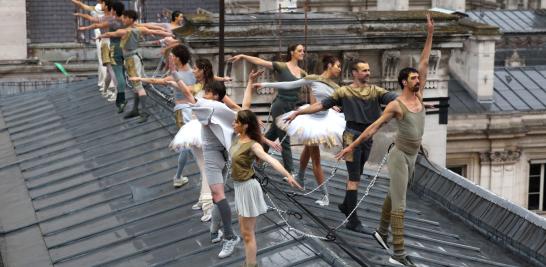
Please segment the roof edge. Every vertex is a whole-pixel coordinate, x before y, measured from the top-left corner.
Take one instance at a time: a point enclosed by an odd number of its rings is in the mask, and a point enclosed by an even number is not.
[[[11,139],[8,131],[0,131],[0,143],[4,144],[0,150],[0,153],[4,156],[0,160],[0,177],[2,177],[0,184],[0,214],[0,249],[2,256],[3,266],[52,266],[51,259],[45,243],[43,239],[41,230],[37,224],[39,222],[30,199],[29,193],[25,184],[25,180],[18,163]],[[3,113],[0,111],[0,129],[6,129]]]
[[[446,169],[431,165],[424,157],[420,156],[416,165],[416,173],[413,183],[413,191],[420,196],[430,199],[446,209],[452,214],[458,217],[466,223],[492,240],[516,254],[524,257],[534,264],[541,266],[546,265],[546,256],[539,252],[546,242],[542,237],[546,236],[546,219],[499,196]]]

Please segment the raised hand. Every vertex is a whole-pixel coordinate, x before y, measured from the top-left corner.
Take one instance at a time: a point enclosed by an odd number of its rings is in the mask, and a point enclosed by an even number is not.
[[[430,34],[434,32],[434,22],[432,18],[430,13],[427,13],[426,15],[427,21],[426,26],[427,30],[427,34],[428,33]]]
[[[259,76],[261,76],[264,72],[263,70],[259,70],[259,71],[252,70],[250,74],[249,75],[249,81],[255,82]]]

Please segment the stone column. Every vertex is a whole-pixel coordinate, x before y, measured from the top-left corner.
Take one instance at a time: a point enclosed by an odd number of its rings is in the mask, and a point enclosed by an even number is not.
[[[520,195],[519,197],[520,190],[517,190],[517,182],[516,175],[518,172],[518,164],[521,156],[521,152],[518,148],[513,150],[507,150],[488,152],[483,153],[480,155],[482,170],[481,178],[485,181],[480,181],[480,185],[505,198],[522,206]],[[488,182],[484,180],[489,180],[489,184]]]
[[[22,60],[27,58],[27,38],[26,15],[26,1],[20,1],[0,0],[0,16],[3,20],[2,31],[2,38],[0,38],[0,60]]]
[[[377,10],[380,11],[394,11],[394,10],[398,11],[402,11],[409,10],[409,0],[380,0],[382,1],[377,1]]]
[[[464,12],[465,10],[466,1],[464,0],[432,0],[432,7],[442,8],[451,10]]]
[[[456,79],[480,102],[492,102],[493,96],[494,68],[495,42],[500,36],[494,35],[492,36],[474,36],[464,41],[464,45],[463,49],[453,50],[452,55],[449,61],[450,74]]]

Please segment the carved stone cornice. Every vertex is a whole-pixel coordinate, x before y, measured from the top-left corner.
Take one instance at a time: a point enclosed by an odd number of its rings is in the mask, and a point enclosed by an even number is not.
[[[391,80],[396,81],[397,79],[399,69],[400,55],[400,51],[398,50],[388,50],[383,53],[382,58],[382,71],[383,71],[382,75],[384,80]]]
[[[482,163],[501,164],[506,164],[518,162],[521,156],[521,152],[518,148],[517,150],[506,150],[502,151],[484,152],[480,153],[480,160]]]

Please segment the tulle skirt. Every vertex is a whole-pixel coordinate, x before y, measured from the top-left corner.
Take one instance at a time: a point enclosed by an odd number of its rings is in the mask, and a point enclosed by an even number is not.
[[[178,132],[171,142],[169,146],[173,150],[178,152],[182,149],[188,148],[192,146],[197,147],[202,147],[202,142],[201,133],[202,125],[197,119],[193,119],[186,124],[180,128]]]
[[[292,111],[284,114],[278,117],[276,123],[279,128],[287,132],[291,139],[291,143],[301,143],[305,145],[320,145],[325,150],[332,152],[340,149],[342,145],[342,135],[346,125],[344,114],[330,109],[321,113],[300,115],[289,124],[288,124],[283,120],[295,111]],[[305,105],[299,108],[302,109],[309,105]]]

